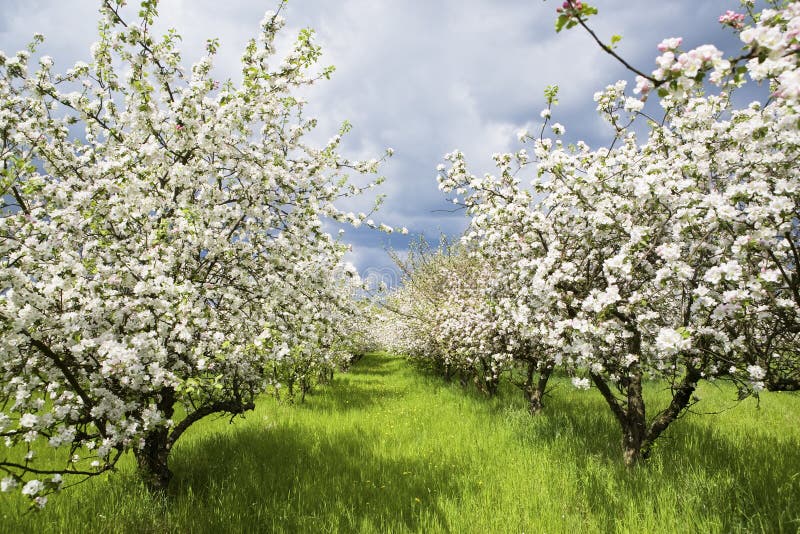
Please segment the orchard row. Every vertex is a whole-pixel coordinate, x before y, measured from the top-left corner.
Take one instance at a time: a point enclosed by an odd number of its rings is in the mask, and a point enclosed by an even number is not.
[[[633,95],[622,81],[595,95],[599,111],[612,127],[609,149],[563,143],[564,126],[550,122],[558,91],[549,89],[541,134],[520,136],[532,149],[496,155],[497,176],[472,176],[461,152],[448,155],[449,166],[440,168],[440,185],[471,217],[463,243],[437,253],[416,248],[404,262],[406,284],[381,301],[381,312],[365,299],[358,276],[343,260],[348,245],[326,232],[326,221],[394,230],[336,206],[344,198],[358,197],[383,181],[374,177],[381,160],[350,161],[337,152],[348,124],[322,148],[304,141],[316,122],[305,117],[298,90],[332,74],[315,66],[321,53],[309,30],[302,31],[287,57],[275,60],[275,38],[283,23],[279,13],[268,13],[241,58],[242,82],[219,82],[211,76],[217,41],[191,69],[184,69],[175,32],[153,36],[157,0],[141,0],[138,17],[129,17],[124,0],[101,0],[100,35],[90,60],[58,75],[51,57],[32,58],[41,36],[26,50],[0,58],[0,150],[4,161],[0,182],[0,432],[7,446],[0,458],[0,490],[19,490],[39,506],[69,478],[90,477],[112,469],[122,454],[132,451],[151,490],[164,491],[171,477],[168,462],[172,446],[192,424],[213,413],[242,414],[266,391],[302,394],[376,343],[436,361],[447,373],[458,373],[491,393],[506,372],[518,375],[533,412],[539,411],[549,375],[559,368],[579,387],[595,386],[621,424],[626,463],[637,463],[671,422],[687,410],[700,380],[732,380],[744,395],[767,389],[800,388],[797,336],[800,331],[800,181],[797,174],[800,79],[800,2],[783,2],[761,12],[725,13],[719,21],[740,35],[745,53],[729,60],[710,44],[682,52],[680,39],[665,39],[653,74],[639,72]],[[653,378],[671,385],[672,403],[657,414],[646,413],[641,384]],[[731,105],[731,92],[752,81],[769,85],[770,98],[739,110]],[[584,26],[596,8],[570,0],[558,12],[557,29]],[[59,463],[43,462],[39,451],[50,447],[64,454]],[[642,141],[632,131],[643,121],[649,129]]]

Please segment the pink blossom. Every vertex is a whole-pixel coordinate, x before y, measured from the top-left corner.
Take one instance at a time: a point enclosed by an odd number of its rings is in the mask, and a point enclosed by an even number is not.
[[[653,89],[653,85],[651,81],[646,78],[642,76],[636,76],[636,85],[634,89],[634,94],[640,94],[645,95],[649,93]]]
[[[682,43],[682,37],[674,37],[672,38],[668,38],[663,40],[657,47],[660,52],[665,52],[669,50],[674,50],[678,48]]]
[[[583,7],[583,3],[579,0],[566,0],[561,7],[555,10],[559,13],[566,11],[579,12]]]
[[[719,22],[724,25],[728,25],[736,29],[740,29],[743,25],[745,14],[737,13],[731,10],[727,10],[724,14],[719,17]]]

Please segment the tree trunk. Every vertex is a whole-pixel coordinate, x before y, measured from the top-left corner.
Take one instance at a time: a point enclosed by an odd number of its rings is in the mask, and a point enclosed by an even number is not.
[[[632,370],[627,387],[627,405],[625,421],[621,421],[623,432],[623,456],[625,465],[631,467],[644,457],[642,453],[642,447],[647,436],[647,430],[646,413],[642,390],[642,373],[637,364]]]
[[[286,379],[286,399],[289,404],[294,404],[295,394],[294,390],[295,378],[293,371]]]
[[[765,382],[766,388],[767,390],[772,392],[779,391],[800,391],[800,377],[770,376],[768,376]]]
[[[631,467],[648,458],[654,441],[692,404],[692,396],[696,388],[697,382],[702,376],[699,370],[689,365],[680,383],[672,388],[672,399],[668,407],[659,413],[648,427],[642,390],[642,372],[638,365],[633,365],[623,383],[625,395],[624,401],[616,397],[601,376],[590,373],[593,382],[607,402],[622,429],[622,438],[623,458],[626,466]]]
[[[144,447],[134,451],[140,474],[148,490],[152,493],[165,493],[172,477],[168,465],[169,448],[168,443],[168,429],[163,426],[146,435]]]
[[[478,373],[473,377],[473,381],[477,389],[482,393],[488,397],[494,397],[497,395],[499,387],[499,377],[492,376],[488,376],[482,373]]]
[[[168,467],[168,458],[171,445],[169,430],[166,426],[160,426],[150,431],[145,437],[142,449],[133,449],[138,465],[140,474],[148,490],[154,493],[162,493],[166,491],[172,476],[171,472]],[[157,405],[158,410],[163,414],[164,419],[171,419],[174,413],[175,393],[170,387],[161,392]]]
[[[552,372],[552,367],[545,367],[539,375],[538,380],[535,380],[536,369],[538,368],[537,362],[529,362],[527,371],[527,375],[524,387],[524,392],[530,414],[535,416],[542,412],[544,405],[543,400],[549,378]]]
[[[625,387],[626,393],[626,400],[625,404],[615,396],[603,378],[597,374],[590,373],[592,380],[606,401],[615,417],[620,425],[622,432],[622,439],[623,459],[626,466],[631,467],[643,459],[642,449],[646,436],[645,404],[642,397],[641,380],[641,371],[636,367],[627,378]]]
[[[637,430],[634,425],[630,425],[623,432],[623,438],[622,442],[623,448],[623,459],[626,467],[632,467],[647,457],[642,453],[643,437]]]
[[[444,373],[444,377],[447,382],[451,382],[454,374],[453,366],[448,363],[444,363],[440,365],[443,373]]]
[[[461,371],[459,375],[459,381],[462,388],[466,388],[468,386],[469,382],[469,376],[465,371]]]
[[[692,398],[697,386],[697,382],[702,376],[699,369],[690,366],[686,368],[686,373],[677,387],[673,387],[672,392],[673,397],[669,406],[658,414],[653,420],[648,429],[642,448],[644,458],[648,457],[652,446],[655,441],[667,428],[670,424],[683,414],[692,403]]]
[[[499,384],[499,376],[495,376],[491,365],[491,361],[485,358],[480,358],[480,367],[475,369],[476,376],[475,376],[474,380],[479,390],[489,397],[493,397],[497,395]]]
[[[147,488],[154,493],[163,493],[167,490],[172,474],[168,466],[169,454],[174,444],[190,426],[208,415],[216,413],[229,413],[235,416],[256,408],[249,395],[245,400],[241,396],[239,390],[234,389],[233,394],[234,398],[202,405],[193,411],[188,413],[186,417],[172,427],[160,426],[146,434],[142,448],[133,450],[137,460],[140,474]],[[171,419],[174,413],[175,393],[173,389],[165,389],[161,394],[157,404],[158,408],[166,419]]]
[[[536,388],[532,388],[526,395],[528,404],[528,410],[531,416],[535,416],[540,415],[544,407],[541,391]]]
[[[486,394],[490,397],[495,397],[499,390],[499,377],[494,376],[490,376],[488,380],[485,380]]]

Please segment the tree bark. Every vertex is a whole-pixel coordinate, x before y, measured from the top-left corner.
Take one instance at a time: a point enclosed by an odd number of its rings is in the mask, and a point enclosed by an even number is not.
[[[646,412],[642,389],[642,371],[636,364],[630,375],[627,387],[627,399],[626,420],[623,424],[623,456],[625,465],[629,467],[636,465],[643,458],[642,447],[647,437]]]
[[[168,466],[168,458],[172,443],[170,439],[169,430],[166,426],[159,426],[151,431],[145,436],[144,445],[141,449],[135,449],[134,452],[142,479],[148,489],[153,493],[164,493],[167,489],[172,476]],[[166,419],[171,419],[174,413],[175,393],[170,387],[161,392],[157,407]]]
[[[140,449],[135,450],[135,456],[138,464],[140,475],[148,490],[152,493],[165,493],[173,475],[168,466],[169,447],[168,440],[168,428],[161,427],[147,435],[144,446]]]
[[[480,364],[480,368],[475,370],[476,374],[474,378],[475,383],[480,391],[481,391],[489,397],[495,397],[498,391],[499,385],[499,376],[494,375],[490,360],[486,358],[479,358]]]
[[[789,377],[769,376],[765,382],[766,388],[767,390],[772,392],[781,391],[800,391],[800,377]]]
[[[527,376],[524,386],[524,392],[528,407],[529,413],[534,416],[540,414],[545,406],[543,400],[549,378],[552,372],[552,367],[548,366],[543,369],[540,373],[538,379],[536,379],[537,362],[528,362]]]
[[[602,377],[594,373],[590,373],[593,382],[603,396],[621,427],[622,433],[622,439],[623,459],[626,466],[631,467],[642,459],[641,453],[646,433],[645,406],[641,393],[641,372],[635,369],[628,378],[629,382],[626,388],[626,401],[623,405],[622,399],[616,397]]]

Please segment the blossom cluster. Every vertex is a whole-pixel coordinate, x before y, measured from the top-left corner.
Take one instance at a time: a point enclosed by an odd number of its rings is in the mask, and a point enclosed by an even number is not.
[[[639,91],[646,94],[655,84],[663,84],[663,95],[669,94],[674,98],[689,98],[691,89],[701,87],[706,78],[713,84],[728,90],[745,83],[744,72],[753,81],[770,81],[773,85],[773,96],[796,103],[800,97],[800,76],[798,72],[798,51],[800,47],[800,3],[787,1],[782,8],[764,9],[754,17],[754,23],[746,24],[746,14],[729,11],[719,17],[719,22],[736,31],[745,47],[745,53],[732,61],[724,58],[722,52],[712,45],[704,45],[684,52],[679,49],[682,42],[680,38],[665,39],[658,47],[662,54],[656,59],[657,69],[653,71],[650,80],[641,76],[637,79]],[[740,61],[746,61],[745,67],[739,68]]]

